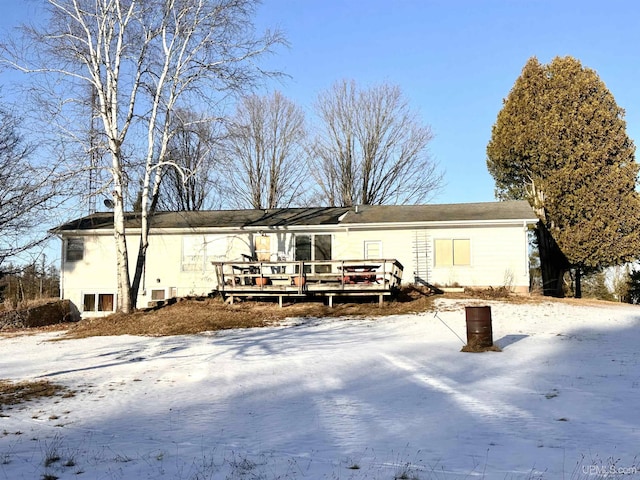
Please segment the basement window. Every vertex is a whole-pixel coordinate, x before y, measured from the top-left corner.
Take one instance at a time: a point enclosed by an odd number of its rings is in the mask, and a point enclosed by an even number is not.
[[[85,294],[83,298],[83,311],[96,311],[96,298],[95,294]]]
[[[92,293],[83,295],[83,311],[88,312],[113,312],[115,309],[115,295],[110,293]]]

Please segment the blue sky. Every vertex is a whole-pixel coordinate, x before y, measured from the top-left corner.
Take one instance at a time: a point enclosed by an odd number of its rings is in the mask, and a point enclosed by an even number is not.
[[[291,46],[268,59],[267,66],[287,73],[291,78],[269,86],[278,89],[310,112],[318,93],[343,78],[356,80],[362,87],[384,82],[399,84],[412,106],[435,133],[430,152],[446,172],[446,186],[434,202],[441,203],[489,201],[494,200],[494,184],[485,166],[485,149],[500,106],[528,58],[535,55],[545,64],[555,56],[572,55],[597,72],[627,113],[628,133],[637,144],[640,139],[640,1],[470,0],[264,0],[256,19],[258,27],[279,27],[287,36]],[[34,12],[34,0],[0,0],[1,11],[0,28],[4,30],[25,20]]]
[[[280,27],[287,34],[291,47],[270,60],[269,64],[288,73],[292,78],[278,87],[288,96],[310,110],[318,93],[340,78],[354,79],[363,86],[384,82],[398,84],[424,121],[431,125],[435,136],[430,151],[446,172],[446,186],[434,202],[443,203],[494,201],[494,182],[486,170],[485,151],[497,114],[527,59],[534,55],[545,64],[556,56],[572,55],[597,72],[627,113],[628,133],[637,144],[640,138],[640,1],[489,0],[351,0],[265,0],[259,12],[259,24]]]

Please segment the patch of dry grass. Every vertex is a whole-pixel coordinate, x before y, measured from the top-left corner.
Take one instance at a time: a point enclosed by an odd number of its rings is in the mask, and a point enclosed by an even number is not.
[[[295,317],[374,317],[425,311],[431,310],[433,297],[428,291],[415,288],[407,288],[402,290],[395,299],[385,300],[384,305],[379,308],[377,298],[368,297],[359,302],[350,297],[349,303],[336,303],[331,309],[320,302],[299,302],[287,304],[281,309],[276,301],[270,302],[247,301],[237,302],[232,305],[226,304],[219,298],[193,299],[180,301],[174,304],[148,311],[139,311],[128,315],[116,314],[107,317],[86,319],[70,326],[67,332],[66,338],[80,338],[92,336],[123,335],[135,335],[161,336],[191,334],[227,329],[261,327],[276,324],[286,318]]]
[[[8,299],[3,302],[0,302],[0,311],[9,311],[18,309],[31,308],[47,304],[48,303],[60,301],[58,297],[46,297],[44,298],[27,300],[19,302],[14,300]]]
[[[490,287],[481,289],[473,288],[465,288],[464,293],[460,294],[453,294],[465,299],[476,299],[494,301],[502,301],[519,304],[524,303],[539,302],[542,297],[537,295],[524,295],[514,294],[508,287],[498,287],[494,288]]]
[[[0,379],[0,411],[4,407],[19,404],[36,399],[57,396],[68,397],[73,396],[73,392],[61,385],[53,383],[46,380],[15,382]]]
[[[467,290],[462,293],[447,293],[443,295],[436,295],[426,288],[406,286],[393,298],[386,298],[383,306],[379,308],[377,297],[365,297],[361,299],[350,297],[335,301],[333,307],[329,308],[320,300],[315,302],[299,301],[286,304],[281,309],[276,301],[237,301],[232,305],[226,304],[219,298],[203,298],[183,299],[174,304],[155,309],[127,314],[114,314],[106,317],[84,319],[77,323],[62,324],[50,327],[17,330],[9,332],[3,331],[0,335],[20,335],[52,330],[66,330],[65,338],[82,338],[94,336],[125,335],[163,336],[195,334],[207,331],[241,328],[250,328],[274,325],[287,318],[296,317],[302,318],[309,317],[317,318],[330,317],[368,318],[421,312],[434,310],[433,300],[442,297],[463,301],[470,300],[501,301],[519,304],[536,303],[543,301],[571,301],[539,296],[515,295],[504,289]],[[577,300],[581,305],[585,300]],[[606,302],[610,307],[612,302]]]
[[[475,345],[470,342],[462,347],[461,352],[472,353],[495,352],[502,352],[502,350],[495,344],[488,346]]]

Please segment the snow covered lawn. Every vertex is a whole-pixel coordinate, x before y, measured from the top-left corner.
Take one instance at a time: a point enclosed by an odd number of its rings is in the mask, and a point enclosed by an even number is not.
[[[48,379],[77,391],[75,397],[43,399],[0,411],[0,479],[324,479],[557,479],[640,478],[640,307],[618,305],[574,305],[568,302],[514,303],[441,300],[437,300],[438,311],[368,320],[322,319],[292,319],[281,326],[179,337],[102,337],[51,342],[60,333],[0,337],[0,378],[15,380]],[[466,333],[464,305],[491,305],[494,337],[503,352],[460,353]]]

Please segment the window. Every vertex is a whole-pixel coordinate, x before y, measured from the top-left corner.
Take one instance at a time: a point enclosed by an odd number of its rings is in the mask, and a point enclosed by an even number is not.
[[[66,251],[65,256],[67,262],[74,262],[79,261],[83,259],[84,247],[84,238],[68,238],[66,242]]]
[[[434,262],[436,267],[461,266],[466,266],[470,265],[470,239],[436,239],[434,243],[435,251],[435,257]]]
[[[182,250],[181,269],[185,272],[200,272],[211,271],[214,269],[212,261],[224,261],[227,257],[228,243],[228,239],[226,235],[185,235],[182,239]]]
[[[182,266],[182,271],[199,271],[203,270],[205,266],[206,244],[202,236],[185,236],[183,239]]]
[[[93,312],[97,311],[104,312],[113,312],[115,309],[115,302],[114,304],[115,294],[98,294],[92,293],[90,294],[83,294],[83,311],[88,312]]]
[[[95,305],[96,299],[96,298],[95,294],[85,294],[83,300],[83,311],[96,311]]]
[[[98,294],[98,311],[114,311],[114,294]]]
[[[314,260],[331,260],[332,256],[332,248],[331,235],[314,235]]]
[[[295,235],[295,260],[300,261],[300,260],[305,261],[305,260],[309,261],[312,260],[311,235]]]
[[[332,236],[329,234],[305,235],[301,235],[295,234],[295,260],[302,261],[311,261],[332,260]],[[315,265],[315,273],[327,273],[331,271],[331,265]],[[310,268],[306,266],[306,273],[310,273]]]
[[[364,241],[364,259],[378,259],[382,258],[382,241]]]

